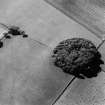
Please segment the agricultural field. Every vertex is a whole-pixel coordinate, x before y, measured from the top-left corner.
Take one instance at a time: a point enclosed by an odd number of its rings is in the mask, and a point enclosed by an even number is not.
[[[3,40],[3,47],[0,48],[0,105],[105,105],[105,66],[102,64],[102,72],[96,77],[90,79],[90,78],[83,79],[75,78],[71,75],[63,72],[60,68],[55,67],[52,61],[51,55],[52,51],[59,42],[66,39],[75,38],[73,37],[80,38],[84,38],[89,40],[93,42],[96,47],[102,42],[103,35],[100,33],[104,34],[102,30],[100,32],[94,29],[92,31],[81,23],[71,17],[60,11],[67,11],[58,3],[63,0],[17,0],[19,1],[13,0],[0,0],[0,39],[4,33],[8,32],[8,26],[17,26],[29,36],[25,38],[20,35],[15,35],[11,37]],[[103,61],[105,61],[105,43],[103,43],[98,50],[102,55]],[[54,1],[59,1],[57,3]],[[82,0],[75,0],[80,1]]]

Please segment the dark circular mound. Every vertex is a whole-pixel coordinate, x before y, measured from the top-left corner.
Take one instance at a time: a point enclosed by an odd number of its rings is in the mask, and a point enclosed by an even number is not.
[[[97,76],[97,75],[101,70],[100,64],[104,64],[104,63],[101,59],[101,55],[95,46],[92,42],[86,39],[80,38],[71,38],[73,39],[68,39],[61,42],[55,47],[57,48],[54,48],[52,56],[55,67],[56,66],[60,68],[66,73],[72,74],[73,75],[79,78],[84,79],[85,77],[90,78]]]

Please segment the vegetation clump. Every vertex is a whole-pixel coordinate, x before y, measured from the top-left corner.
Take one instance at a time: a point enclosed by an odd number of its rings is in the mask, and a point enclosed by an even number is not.
[[[101,55],[100,53],[92,42],[86,39],[80,38],[71,38],[73,39],[68,39],[60,42],[56,47],[57,48],[54,48],[52,56],[55,67],[56,66],[60,68],[66,73],[68,73],[75,76],[76,77],[83,79],[86,77],[89,78],[96,77],[99,72],[101,72],[101,69],[100,64],[104,64],[104,63],[101,59]]]

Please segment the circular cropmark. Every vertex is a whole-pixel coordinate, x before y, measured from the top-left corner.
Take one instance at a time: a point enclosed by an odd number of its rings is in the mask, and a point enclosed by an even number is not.
[[[65,73],[68,73],[75,76],[76,77],[83,79],[86,77],[89,78],[96,77],[99,72],[101,72],[101,68],[100,65],[105,63],[101,60],[101,55],[100,53],[92,42],[86,39],[80,38],[71,38],[73,39],[69,39],[62,41],[54,48],[52,56],[54,65],[57,67],[61,68]]]

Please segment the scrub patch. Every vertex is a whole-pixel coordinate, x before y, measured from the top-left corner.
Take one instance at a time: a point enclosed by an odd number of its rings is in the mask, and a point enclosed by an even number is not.
[[[100,53],[92,42],[86,39],[80,38],[71,38],[73,39],[68,39],[60,42],[56,47],[57,48],[54,48],[52,56],[54,65],[57,67],[61,68],[65,73],[68,73],[75,76],[76,77],[83,79],[86,77],[89,78],[96,77],[99,72],[101,72],[101,69],[100,64],[104,64],[104,63],[101,59],[101,55]]]
[[[8,34],[10,34],[14,36],[22,35],[24,39],[25,38],[29,36],[25,34],[25,31],[21,30],[19,27],[15,26],[11,26],[9,29]]]
[[[7,29],[8,29],[8,31],[4,33],[2,33],[2,37],[0,39],[0,48],[4,47],[3,46],[3,43],[5,39],[10,39],[14,36],[22,36],[23,38],[27,38],[29,36],[25,33],[26,32],[22,30],[17,26],[7,26],[4,24],[0,24],[3,26]]]

